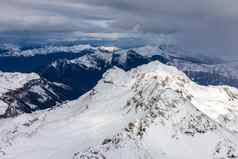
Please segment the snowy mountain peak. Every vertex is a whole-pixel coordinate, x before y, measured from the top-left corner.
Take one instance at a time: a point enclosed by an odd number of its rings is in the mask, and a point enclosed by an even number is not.
[[[114,105],[109,105],[110,102],[104,102],[104,109],[109,111],[118,110],[124,113],[124,118],[128,118],[128,125],[112,136],[104,139],[101,145],[90,147],[84,151],[75,153],[74,159],[95,158],[143,158],[147,159],[160,158],[205,158],[209,159],[224,158],[238,158],[238,133],[237,120],[231,120],[237,117],[238,90],[228,87],[210,87],[200,86],[188,79],[183,73],[172,67],[167,66],[158,62],[154,62],[147,65],[142,66],[127,72],[114,68],[106,73],[102,81],[100,81],[93,91],[98,93],[93,94],[92,103],[97,101],[106,96],[110,99],[114,97],[114,103],[120,102]],[[190,150],[185,153],[181,151],[181,147],[182,147]],[[227,123],[220,120],[222,115],[225,118]],[[121,93],[120,99],[115,98]],[[215,93],[219,98],[213,98]],[[87,107],[94,106],[89,104]],[[203,92],[204,96],[200,97]],[[232,123],[230,125],[228,119]],[[117,90],[114,95],[114,90]]]
[[[238,91],[236,88],[225,86],[203,86],[199,85],[192,81],[182,72],[172,66],[168,66],[157,61],[155,61],[132,70],[127,73],[132,80],[132,81],[136,81],[140,82],[140,85],[150,85],[153,81],[161,85],[165,88],[167,88],[180,93],[183,97],[187,98],[188,97],[193,105],[213,119],[218,119],[220,115],[224,115],[228,114],[232,111],[233,112],[238,112],[238,106],[235,106],[238,101]],[[111,70],[111,73],[105,74],[110,77],[116,74],[115,79],[118,80],[125,76],[125,73],[118,74],[124,71],[118,71],[118,68]],[[128,83],[123,81],[122,83]]]
[[[158,62],[154,62],[141,66],[126,72],[116,67],[114,67],[105,73],[103,77],[93,89],[81,97],[77,100],[67,103],[60,108],[57,108],[50,111],[40,111],[33,114],[23,114],[13,119],[9,119],[0,121],[0,145],[3,159],[8,159],[15,156],[19,159],[57,158],[58,159],[70,158],[77,159],[96,158],[101,159],[120,158],[129,159],[133,158],[152,159],[158,158],[173,159],[181,158],[186,159],[217,159],[222,158],[227,159],[234,158],[238,158],[238,111],[237,107],[238,103],[238,90],[234,88],[228,87],[201,86],[193,82],[183,73],[171,66],[167,66]],[[39,145],[42,147],[39,151]]]
[[[34,79],[38,79],[40,78],[39,75],[38,75],[34,73],[14,73],[0,72],[0,94],[4,93],[10,90],[14,90],[21,87],[26,83]]]
[[[99,51],[103,52],[112,53],[116,52],[120,50],[121,49],[116,47],[110,46],[101,46],[97,47]]]

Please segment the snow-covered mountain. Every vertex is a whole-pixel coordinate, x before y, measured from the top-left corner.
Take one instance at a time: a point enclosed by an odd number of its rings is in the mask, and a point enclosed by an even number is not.
[[[48,80],[63,83],[72,87],[75,88],[79,96],[85,93],[91,89],[96,85],[97,81],[101,79],[103,74],[109,69],[116,66],[125,70],[129,70],[143,64],[147,64],[151,61],[158,60],[163,62],[167,62],[167,59],[161,56],[159,52],[153,55],[152,54],[154,50],[149,50],[152,52],[148,57],[141,54],[146,52],[142,51],[140,53],[138,48],[138,53],[132,49],[126,50],[120,50],[119,52],[117,48],[107,47],[103,47],[103,50],[100,46],[94,53],[86,54],[78,58],[70,60],[65,59],[56,61],[52,63],[40,72],[40,75]]]
[[[91,89],[96,85],[97,81],[101,79],[103,73],[109,68],[110,68],[111,62],[111,54],[105,53],[99,51],[93,54],[87,54],[78,58],[71,60],[59,60],[54,62],[41,71],[40,74],[43,77],[49,80],[49,81],[53,81],[66,84],[74,88],[77,93],[78,97],[79,96],[85,93]]]
[[[82,56],[95,56],[99,53],[110,54],[114,57],[109,57],[111,61],[111,65],[117,66],[126,70],[133,68],[139,65],[147,63],[151,61],[158,60],[163,63],[175,66],[186,73],[189,77],[200,84],[207,85],[228,85],[238,87],[237,69],[238,65],[237,61],[231,62],[230,61],[226,62],[214,57],[213,58],[194,54],[186,50],[184,50],[176,46],[172,45],[146,46],[137,48],[123,49],[111,46],[101,46],[95,47],[88,45],[73,45],[69,46],[48,46],[40,48],[23,49],[12,46],[4,49],[3,53],[0,54],[0,70],[8,72],[34,72],[38,73],[45,72],[46,74],[50,64],[53,63],[67,63],[67,69],[71,60],[75,61]],[[98,59],[93,57],[94,61]],[[104,66],[105,69],[108,66]],[[62,66],[61,70],[63,70]]]
[[[22,50],[18,48],[9,48],[8,51],[3,52],[5,53],[0,54],[0,56],[21,56],[28,57],[38,55],[46,55],[58,52],[59,53],[69,53],[67,52],[74,53],[79,53],[84,50],[95,49],[89,45],[74,45],[72,46],[49,46],[41,48],[37,48]]]
[[[175,52],[175,49],[172,51],[163,47],[158,47],[146,46],[138,48],[130,49],[121,49],[110,47],[106,47],[91,49],[95,51],[93,52],[87,53],[81,56],[71,60],[63,59],[57,60],[53,62],[45,68],[41,69],[40,75],[47,79],[51,81],[63,83],[77,89],[78,94],[79,96],[83,94],[94,87],[99,79],[101,79],[103,73],[110,68],[116,66],[125,70],[129,70],[136,67],[141,65],[146,64],[152,61],[159,61],[165,64],[176,66],[179,69],[186,73],[191,79],[200,84],[205,85],[228,85],[233,86],[238,88],[238,74],[237,69],[238,65],[229,63],[218,63],[221,61],[217,60],[211,62],[210,58],[205,58],[208,60],[199,59],[201,58],[190,57],[186,55],[181,51]]]
[[[86,54],[94,53],[97,48],[89,46],[90,45],[75,45],[71,46],[48,46],[41,48],[26,48],[22,49],[18,48],[10,48],[6,51],[2,53],[0,53],[0,70],[7,72],[16,72],[29,73],[34,72],[38,73],[40,69],[45,67],[51,63],[57,60],[64,59],[68,59],[68,60],[77,58],[82,56]]]
[[[75,92],[74,96],[79,97],[94,87],[98,81],[106,71],[114,66],[116,66],[125,70],[129,70],[140,65],[146,64],[152,61],[159,61],[165,64],[175,66],[186,74],[194,81],[203,85],[230,85],[238,88],[238,74],[237,70],[238,64],[237,62],[225,62],[218,59],[212,59],[208,57],[200,56],[193,56],[184,50],[180,49],[175,46],[159,45],[161,46],[146,46],[137,48],[123,49],[111,46],[101,46],[95,47],[88,45],[74,45],[70,46],[50,46],[42,48],[28,49],[23,50],[19,49],[13,49],[11,55],[9,50],[8,55],[0,56],[0,70],[8,71],[27,72],[35,72],[39,74],[43,77],[52,82],[56,82],[65,84],[73,88]]]
[[[234,159],[238,158],[238,90],[234,88],[226,86],[201,86],[190,80],[184,73],[179,71],[174,67],[165,65],[158,62],[152,62],[126,72],[121,69],[114,67],[106,72],[103,77],[93,89],[78,99],[65,104],[61,107],[56,108],[49,111],[45,110],[29,114],[23,114],[15,118],[11,118],[0,120],[0,155],[2,159],[91,159],[95,158],[100,159],[134,159],[138,158],[143,159],[155,159],[159,158],[172,159],[176,159],[180,158],[185,159]]]
[[[43,109],[50,108],[59,104],[62,104],[63,101],[69,100],[75,98],[75,92],[69,87],[65,85],[56,83],[50,82],[44,79],[40,78],[40,76],[34,73],[29,74],[19,73],[12,73],[0,72],[0,118],[11,117],[24,112],[26,113],[30,113],[34,111]]]

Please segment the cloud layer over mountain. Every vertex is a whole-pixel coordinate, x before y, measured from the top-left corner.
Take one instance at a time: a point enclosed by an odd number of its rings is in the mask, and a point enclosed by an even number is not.
[[[192,0],[147,0],[149,1],[141,0],[105,0],[101,1],[95,0],[43,0],[39,1],[35,0],[10,0],[6,1],[0,1],[1,10],[0,19],[0,35],[5,38],[18,36],[35,36],[40,35],[46,37],[56,34],[74,35],[75,32],[84,32],[82,33],[94,32],[98,33],[101,32],[146,33],[172,35],[180,46],[191,49],[198,50],[203,50],[206,54],[221,55],[236,55],[237,46],[236,41],[238,34],[238,1],[232,0],[228,1],[222,0],[202,0],[198,1]]]

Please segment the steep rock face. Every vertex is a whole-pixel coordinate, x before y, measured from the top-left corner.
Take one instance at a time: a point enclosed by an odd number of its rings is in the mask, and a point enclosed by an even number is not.
[[[0,117],[3,118],[15,116],[21,113],[30,113],[34,111],[43,109],[50,108],[57,105],[62,103],[64,101],[69,100],[75,98],[74,95],[75,94],[71,88],[65,85],[61,84],[53,83],[41,78],[36,74],[9,73],[1,73],[0,77],[0,81],[4,81],[1,84],[0,102],[1,112]]]
[[[79,58],[78,58],[71,60],[60,60],[53,63],[41,72],[41,76],[51,81],[55,81],[58,82],[63,83],[70,86],[75,89],[76,93],[76,97],[82,95],[91,89],[96,85],[97,81],[101,79],[103,74],[107,69],[111,67],[111,55],[109,54],[104,53],[100,52],[98,52],[94,54],[87,54]]]
[[[193,158],[198,159],[222,159],[238,158],[238,90],[231,87],[221,86],[217,87],[213,86],[201,86],[193,82],[183,73],[171,66],[164,65],[158,62],[153,62],[126,72],[118,68],[111,69],[104,74],[103,77],[93,89],[81,97],[77,100],[67,103],[61,107],[53,109],[49,111],[41,111],[31,114],[24,114],[12,119],[0,120],[0,154],[2,158],[7,159],[11,158],[24,159],[53,158],[62,159],[66,158],[81,159],[95,158],[99,159],[122,158],[135,159],[139,158],[144,159],[152,159],[161,158],[176,159],[178,158],[189,159]]]
[[[109,69],[115,66],[119,67],[125,70],[129,70],[143,64],[146,64],[153,60],[156,60],[160,58],[159,56],[154,56],[149,58],[141,55],[132,50],[124,53],[117,53],[105,51],[101,51],[97,51],[92,54],[87,54],[79,58],[71,60],[63,60],[55,61],[40,73],[43,77],[49,80],[58,82],[63,83],[72,87],[78,92],[78,96],[82,95],[94,87],[98,81],[102,78],[103,73],[104,73]]]

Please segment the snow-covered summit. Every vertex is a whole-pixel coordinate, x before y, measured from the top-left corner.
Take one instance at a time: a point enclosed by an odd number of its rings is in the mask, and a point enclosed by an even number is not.
[[[118,47],[108,46],[100,46],[98,47],[97,47],[99,51],[103,52],[112,53],[116,52],[120,50]]]
[[[28,82],[34,79],[38,79],[40,78],[38,74],[34,73],[15,73],[1,72],[0,70],[0,95],[10,90],[15,90],[22,87]]]
[[[142,66],[136,69],[138,73],[131,72],[132,76],[139,76],[136,74],[146,74],[142,81],[149,81],[156,77],[158,81],[164,81],[167,88],[175,90],[173,91],[181,92],[183,96],[191,98],[191,102],[193,105],[213,119],[218,119],[219,116],[228,114],[231,112],[238,112],[238,106],[235,105],[238,101],[238,91],[236,88],[225,86],[202,86],[190,80],[185,74],[174,67],[165,65],[160,63],[156,61],[151,63],[147,65]]]
[[[165,65],[158,62],[153,62],[126,72],[116,67],[113,68],[106,72],[103,77],[93,89],[78,99],[50,111],[42,111],[31,114],[24,114],[12,119],[0,120],[0,146],[1,150],[0,155],[2,159],[36,159],[40,158],[49,159],[63,159],[67,158],[76,159],[96,158],[99,159],[115,159],[119,158],[130,159],[153,159],[157,158],[174,159],[180,158],[187,159],[215,159],[224,158],[222,159],[238,158],[238,90],[234,88],[223,86],[201,86],[191,81],[184,73],[179,71],[174,67]]]

